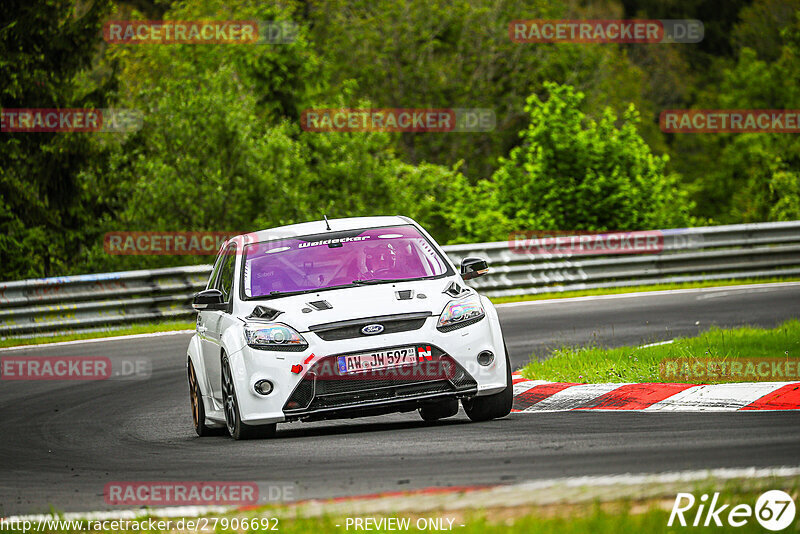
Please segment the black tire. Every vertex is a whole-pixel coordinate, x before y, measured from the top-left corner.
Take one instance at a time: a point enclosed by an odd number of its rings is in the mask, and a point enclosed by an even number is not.
[[[421,417],[424,421],[431,422],[456,415],[458,411],[458,399],[452,399],[424,405],[418,410]]]
[[[206,416],[201,391],[194,367],[190,358],[187,362],[187,371],[189,388],[190,400],[194,430],[199,437],[214,436],[225,435],[225,427],[213,427],[206,424]]]
[[[229,362],[227,355],[223,355],[221,368],[222,376],[222,384],[223,404],[227,430],[231,437],[237,440],[260,439],[273,437],[276,432],[277,423],[273,423],[264,425],[247,425],[241,421],[235,390],[233,383]]]
[[[492,395],[471,398],[462,400],[462,404],[467,415],[473,422],[478,422],[505,417],[510,413],[513,405],[513,387],[511,375],[511,368],[507,350],[504,345],[506,364],[507,370],[506,374],[507,380],[507,388],[500,392]]]

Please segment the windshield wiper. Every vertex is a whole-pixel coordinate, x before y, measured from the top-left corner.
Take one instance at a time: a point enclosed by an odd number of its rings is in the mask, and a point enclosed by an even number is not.
[[[352,281],[352,285],[371,285],[385,283],[392,283],[403,282],[419,280],[425,277],[418,277],[416,278],[390,279],[376,279],[360,280],[356,280]]]
[[[306,290],[286,291],[271,291],[267,294],[257,298],[273,298],[280,297],[289,296],[307,293],[316,291],[316,289],[310,289]]]
[[[302,294],[313,293],[335,289],[340,289],[350,287],[352,287],[352,284],[342,284],[340,285],[323,287],[319,288],[310,288],[302,290],[286,291],[277,291],[279,290],[272,291],[267,294],[256,297],[252,297],[253,300],[262,299],[266,299],[289,296]]]

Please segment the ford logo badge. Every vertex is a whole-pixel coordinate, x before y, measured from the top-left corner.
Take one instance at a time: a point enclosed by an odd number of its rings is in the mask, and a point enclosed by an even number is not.
[[[371,335],[378,334],[384,331],[384,326],[381,324],[371,324],[365,326],[361,329],[361,333],[367,335]]]

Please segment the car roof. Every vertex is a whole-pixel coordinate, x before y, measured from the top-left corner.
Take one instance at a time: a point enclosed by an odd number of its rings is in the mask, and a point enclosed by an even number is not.
[[[326,223],[323,219],[262,230],[233,237],[226,242],[224,246],[233,241],[241,239],[246,244],[313,234],[320,234],[330,231],[334,232],[341,231],[407,224],[416,224],[412,219],[402,216],[374,216],[370,217],[357,217],[333,219],[327,220],[331,230],[328,230]]]

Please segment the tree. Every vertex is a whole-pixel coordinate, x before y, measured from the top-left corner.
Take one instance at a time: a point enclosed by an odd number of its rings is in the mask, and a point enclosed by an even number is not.
[[[84,170],[99,164],[104,157],[104,149],[90,133],[6,133],[0,135],[0,262],[3,266],[3,277],[32,277],[67,271],[81,252],[81,237],[84,228],[99,208],[87,200],[79,184],[78,175]],[[19,0],[4,0],[0,6],[0,108],[105,108],[113,91],[113,76],[83,84],[78,82],[81,74],[88,70],[100,38],[101,21],[111,5],[107,0],[99,0],[81,8],[66,0],[45,0],[38,2]]]
[[[798,186],[793,182],[800,173],[800,141],[796,134],[786,133],[758,132],[760,133],[680,134],[675,137],[675,150],[685,155],[681,167],[691,169],[692,185],[697,192],[698,205],[705,210],[704,214],[722,223],[755,222],[786,218],[800,210],[800,200],[794,192]],[[715,87],[706,89],[699,97],[697,107],[704,109],[800,109],[800,11],[790,26],[780,31],[779,55],[775,61],[760,58],[755,50],[748,47],[741,48],[734,63],[722,70],[721,79]],[[748,34],[741,27],[741,34]]]
[[[607,107],[598,121],[588,118],[580,108],[585,95],[568,86],[545,83],[549,98],[541,101],[535,94],[529,98],[525,109],[531,118],[528,127],[519,134],[523,143],[502,160],[493,178],[498,208],[517,230],[633,230],[676,227],[689,223],[690,201],[677,189],[677,179],[664,173],[667,157],[654,155],[637,132],[638,114],[632,105],[626,110],[617,127],[618,117]]]
[[[615,44],[591,45],[561,43],[545,44],[517,44],[509,38],[508,24],[517,19],[609,18],[577,3],[555,3],[542,0],[504,0],[493,2],[482,0],[322,0],[310,3],[306,20],[311,26],[309,36],[329,72],[333,91],[346,80],[357,81],[356,98],[371,100],[378,107],[487,108],[496,112],[497,124],[495,131],[445,134],[403,133],[395,144],[408,162],[415,164],[425,161],[448,166],[462,160],[461,171],[474,183],[489,176],[496,169],[497,159],[519,143],[517,132],[525,126],[527,118],[523,111],[526,97],[532,93],[543,95],[542,84],[548,78],[568,83],[587,94],[589,113],[606,105],[616,108],[633,101],[642,112],[658,114],[643,99],[645,74],[629,61],[623,47]],[[649,122],[640,126],[651,143],[661,142],[657,124]]]
[[[251,45],[227,45],[113,46],[106,61],[118,61],[121,84],[127,89],[121,97],[121,105],[143,111],[145,121],[140,131],[121,140],[105,168],[84,176],[86,182],[107,193],[119,208],[101,224],[108,229],[134,231],[208,230],[238,233],[321,218],[387,214],[409,214],[448,238],[448,214],[439,206],[451,185],[462,179],[454,170],[424,163],[418,167],[401,162],[395,151],[391,134],[379,132],[349,133],[318,133],[302,131],[297,117],[304,107],[368,107],[372,104],[353,97],[353,84],[346,83],[337,97],[318,101],[320,88],[327,89],[324,72],[314,77],[310,71],[319,63],[302,30],[294,43],[271,46]],[[285,20],[288,12],[264,5],[207,2],[176,7],[165,16],[175,21],[225,17],[243,20]],[[149,257],[108,257],[97,238],[86,259],[92,270],[185,264],[193,258],[161,256]],[[104,179],[113,175],[113,184]]]

